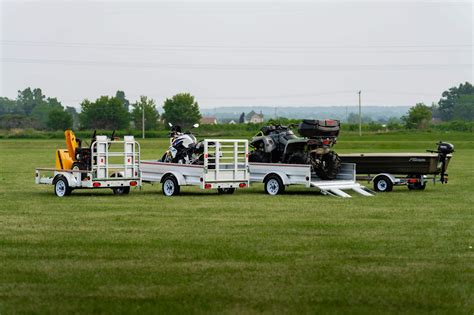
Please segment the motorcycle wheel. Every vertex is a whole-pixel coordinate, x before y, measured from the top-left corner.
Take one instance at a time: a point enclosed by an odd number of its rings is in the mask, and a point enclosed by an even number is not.
[[[264,152],[260,150],[255,150],[249,153],[249,162],[264,163],[269,163],[270,161],[267,154]]]
[[[318,176],[322,179],[327,180],[335,179],[340,170],[341,166],[341,160],[339,156],[334,151],[330,151],[330,152],[322,156],[320,164],[315,167],[315,171]]]

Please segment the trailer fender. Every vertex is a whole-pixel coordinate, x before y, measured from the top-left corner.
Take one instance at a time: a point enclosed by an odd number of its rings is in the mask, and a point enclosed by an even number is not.
[[[388,173],[381,173],[379,174],[378,174],[372,178],[371,182],[373,182],[378,178],[381,176],[385,176],[389,178],[392,183],[392,184],[396,184],[398,181],[392,174]]]
[[[161,177],[160,182],[160,183],[164,183],[162,182],[169,176],[173,176],[175,177],[177,181],[179,186],[186,185],[186,182],[184,177],[181,173],[177,172],[176,172],[171,171],[166,173]]]
[[[290,181],[288,176],[285,173],[276,171],[277,172],[273,172],[269,173],[264,177],[263,182],[265,183],[268,177],[272,175],[276,175],[276,176],[280,177],[281,180],[284,185],[286,186],[290,185]]]
[[[56,174],[53,180],[52,184],[54,185],[59,178],[62,177],[66,178],[66,179],[68,183],[69,187],[77,187],[78,185],[78,183],[75,176],[71,173],[67,172],[61,172],[57,174]]]

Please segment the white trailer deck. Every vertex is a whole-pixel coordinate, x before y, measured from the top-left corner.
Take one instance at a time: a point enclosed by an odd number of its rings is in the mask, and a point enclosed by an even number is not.
[[[204,139],[203,165],[169,163],[146,160],[142,160],[140,165],[141,167],[142,181],[149,183],[162,183],[162,191],[165,196],[171,196],[179,194],[181,186],[198,186],[203,189],[217,189],[221,193],[232,194],[236,188],[243,188],[249,186],[248,155],[248,140],[242,140]]]
[[[356,182],[355,164],[349,163],[342,163],[341,170],[335,180],[324,180],[319,178],[316,174],[311,172],[311,166],[309,165],[273,163],[249,163],[250,181],[264,183],[264,187],[266,194],[275,195],[282,193],[288,185],[305,185],[305,187],[318,189],[322,194],[347,198],[352,197],[343,190],[351,190],[365,196],[373,196],[373,192],[365,187]]]

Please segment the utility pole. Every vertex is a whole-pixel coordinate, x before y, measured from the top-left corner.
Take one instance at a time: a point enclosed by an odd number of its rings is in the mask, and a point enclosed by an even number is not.
[[[362,125],[361,108],[361,91],[358,92],[359,98],[359,136],[362,136]]]
[[[142,104],[142,138],[145,139],[145,104]]]

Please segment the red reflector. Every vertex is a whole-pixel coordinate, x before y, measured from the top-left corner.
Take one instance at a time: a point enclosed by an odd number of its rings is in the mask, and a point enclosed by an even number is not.
[[[330,144],[330,140],[328,139],[324,139],[323,142],[324,145],[326,145]]]
[[[135,181],[131,181],[130,184],[130,186],[137,186],[137,182]]]
[[[416,179],[408,179],[408,182],[411,183],[416,183],[419,181]]]
[[[101,185],[101,183],[99,182],[94,182],[93,185],[93,187],[100,187]]]
[[[204,187],[206,189],[211,189],[212,185],[210,184],[205,184]]]
[[[244,188],[248,185],[245,183],[240,183],[239,186],[240,188]]]
[[[128,163],[132,162],[131,161],[130,157],[129,159],[128,157]]]
[[[208,154],[205,154],[204,157],[207,158],[208,158]]]

